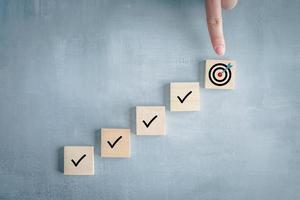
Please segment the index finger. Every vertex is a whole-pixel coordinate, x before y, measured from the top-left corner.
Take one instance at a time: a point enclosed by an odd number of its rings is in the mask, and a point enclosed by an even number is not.
[[[221,0],[206,0],[205,2],[206,10],[207,24],[210,37],[212,45],[215,51],[218,55],[224,55],[225,51],[225,42],[223,34],[222,14]]]

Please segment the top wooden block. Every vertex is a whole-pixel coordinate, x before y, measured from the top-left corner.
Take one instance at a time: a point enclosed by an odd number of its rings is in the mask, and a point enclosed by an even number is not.
[[[199,111],[200,109],[200,87],[199,82],[178,82],[176,83],[171,83],[170,86],[170,110],[173,111]]]
[[[232,60],[206,60],[205,69],[205,88],[210,89],[234,89],[235,87],[236,66],[236,62]]]

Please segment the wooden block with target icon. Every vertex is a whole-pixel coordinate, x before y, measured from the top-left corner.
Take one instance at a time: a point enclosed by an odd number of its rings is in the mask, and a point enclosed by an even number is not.
[[[210,89],[234,89],[235,87],[236,66],[236,62],[232,60],[206,60],[205,65],[205,88]]]

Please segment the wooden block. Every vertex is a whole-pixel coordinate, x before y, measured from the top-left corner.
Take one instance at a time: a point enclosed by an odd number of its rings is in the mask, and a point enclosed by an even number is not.
[[[94,175],[94,147],[92,146],[65,146],[64,149],[64,175]]]
[[[164,135],[165,133],[165,107],[163,106],[137,106],[136,109],[136,129],[137,135]]]
[[[200,109],[200,89],[199,82],[178,82],[176,83],[171,83],[170,86],[170,110],[173,111],[199,111]]]
[[[130,157],[131,152],[130,137],[130,129],[120,129],[102,128],[101,131],[101,157],[113,157],[115,158]]]
[[[205,75],[205,88],[212,89],[234,89],[235,87],[236,66],[236,62],[232,60],[206,60]]]

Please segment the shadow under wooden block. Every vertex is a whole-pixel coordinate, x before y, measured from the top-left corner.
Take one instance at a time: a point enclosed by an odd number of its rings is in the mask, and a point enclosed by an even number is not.
[[[234,89],[235,87],[236,66],[236,62],[232,60],[206,60],[205,65],[205,88],[210,89]]]
[[[101,133],[101,129],[97,129],[94,133],[96,134],[94,134],[94,138],[95,144],[94,142],[95,148],[95,152],[100,152],[101,148],[100,137]]]
[[[204,87],[205,83],[205,67],[202,66],[205,66],[205,61],[203,60],[198,63],[198,67],[197,70],[198,68],[198,73],[196,73],[200,75],[199,82],[201,87]]]
[[[63,174],[64,172],[64,148],[62,147],[60,147],[57,152],[58,154],[58,160],[57,167],[58,171],[62,172]]]
[[[136,109],[136,131],[137,135],[165,135],[165,120],[166,116],[165,111],[165,107],[163,106],[137,106]]]
[[[163,97],[163,100],[164,104],[166,107],[166,109],[170,110],[170,94],[169,96],[170,92],[170,84],[168,83],[169,84],[165,84],[163,87],[163,92],[162,90],[163,94],[162,93]]]
[[[173,111],[199,111],[200,109],[200,87],[199,82],[178,82],[176,83],[171,83],[170,86],[170,110]]]
[[[64,149],[64,175],[94,175],[94,147],[92,146],[65,146]]]
[[[127,158],[131,156],[131,148],[130,133],[130,129],[120,129],[106,128],[102,128],[101,131],[101,157],[122,158]]]
[[[134,133],[136,133],[136,125],[135,127],[136,119],[136,109],[137,108],[134,107],[130,108],[130,130]]]

